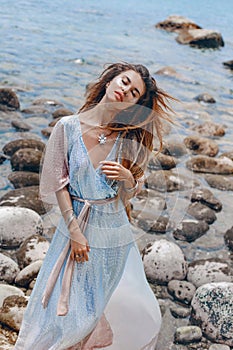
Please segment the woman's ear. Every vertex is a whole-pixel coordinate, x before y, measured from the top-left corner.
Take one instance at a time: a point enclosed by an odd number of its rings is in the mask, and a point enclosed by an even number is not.
[[[106,87],[107,89],[110,84],[110,82],[108,82],[106,83]]]

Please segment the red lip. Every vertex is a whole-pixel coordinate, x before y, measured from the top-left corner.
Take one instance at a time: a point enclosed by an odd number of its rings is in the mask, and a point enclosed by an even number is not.
[[[121,101],[122,103],[123,99],[123,93],[122,93],[118,91],[114,91],[114,92],[117,97],[117,99]]]

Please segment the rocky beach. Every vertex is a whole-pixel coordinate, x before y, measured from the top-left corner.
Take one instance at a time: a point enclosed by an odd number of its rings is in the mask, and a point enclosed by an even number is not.
[[[181,101],[174,103],[174,125],[164,124],[164,143],[162,152],[151,158],[147,171],[145,185],[141,193],[132,200],[132,226],[142,258],[146,275],[152,289],[159,301],[163,318],[163,324],[155,350],[228,350],[233,348],[233,218],[232,214],[233,162],[232,133],[233,101],[231,88],[233,68],[231,56],[220,62],[217,54],[233,43],[226,40],[219,31],[201,27],[198,23],[182,16],[171,16],[154,24],[154,31],[163,37],[165,45],[177,46],[180,53],[194,52],[195,58],[205,56],[206,67],[199,65],[200,70],[193,73],[195,67],[188,62],[180,68],[174,64],[171,56],[169,65],[163,65],[154,59],[144,62],[160,85]],[[41,202],[38,191],[40,166],[46,144],[54,126],[59,119],[76,113],[80,105],[89,78],[100,65],[98,60],[93,60],[94,69],[85,59],[75,59],[75,66],[82,72],[79,90],[67,95],[65,79],[63,95],[52,93],[61,87],[53,87],[53,80],[44,88],[31,88],[27,88],[14,79],[8,81],[1,79],[0,88],[0,128],[1,132],[0,177],[0,235],[1,239],[0,262],[0,325],[0,350],[13,349],[25,309],[45,255],[56,227],[59,211]],[[216,74],[212,68],[213,61],[219,70]],[[53,88],[47,97],[50,84]]]

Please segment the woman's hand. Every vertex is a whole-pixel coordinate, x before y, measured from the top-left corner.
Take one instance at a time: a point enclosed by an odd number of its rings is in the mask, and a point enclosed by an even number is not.
[[[72,260],[76,260],[78,262],[83,262],[88,261],[88,254],[90,250],[90,248],[88,242],[86,238],[82,233],[77,225],[70,228],[71,247],[71,251],[70,255]]]
[[[127,187],[134,187],[135,183],[135,181],[131,172],[131,171],[126,168],[121,164],[117,162],[113,161],[109,161],[105,160],[106,161],[101,161],[100,164],[102,164],[101,171],[105,174],[107,178],[113,180],[124,181],[124,186]]]

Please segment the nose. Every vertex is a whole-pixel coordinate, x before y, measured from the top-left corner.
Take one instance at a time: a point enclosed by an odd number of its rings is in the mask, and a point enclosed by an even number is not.
[[[121,88],[123,93],[126,94],[127,94],[130,88],[130,86],[128,85],[126,86],[122,86]]]

